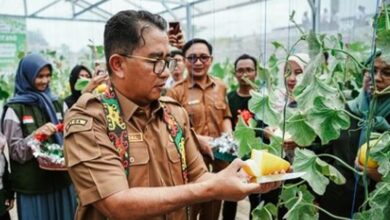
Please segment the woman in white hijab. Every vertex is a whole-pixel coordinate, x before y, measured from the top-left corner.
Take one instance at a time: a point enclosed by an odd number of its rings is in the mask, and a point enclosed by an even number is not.
[[[297,53],[288,57],[288,59],[284,69],[285,87],[287,89],[278,90],[276,93],[276,97],[277,99],[274,106],[278,111],[282,111],[286,102],[285,98],[287,95],[288,99],[287,102],[287,106],[292,107],[296,107],[296,103],[292,93],[295,87],[298,83],[302,73],[303,73],[306,66],[310,60],[309,55],[304,53]]]

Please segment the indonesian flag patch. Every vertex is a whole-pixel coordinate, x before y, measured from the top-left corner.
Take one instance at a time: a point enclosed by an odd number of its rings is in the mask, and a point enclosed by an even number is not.
[[[34,123],[33,117],[29,115],[25,115],[24,117],[23,115],[22,122],[23,120],[23,124],[29,124]]]

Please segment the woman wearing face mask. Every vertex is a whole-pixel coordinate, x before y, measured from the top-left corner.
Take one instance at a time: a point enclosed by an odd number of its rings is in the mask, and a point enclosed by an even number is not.
[[[66,171],[49,171],[40,168],[37,160],[33,155],[31,147],[31,139],[37,134],[41,134],[48,137],[47,141],[50,143],[56,143],[61,146],[63,145],[63,137],[61,133],[57,132],[56,125],[61,123],[63,119],[62,105],[58,101],[56,97],[52,95],[49,87],[52,74],[52,65],[39,55],[32,54],[26,56],[20,61],[16,75],[15,88],[15,92],[14,96],[4,107],[3,115],[1,119],[2,129],[7,140],[9,148],[11,169],[12,187],[17,193],[18,220],[30,219],[51,220],[51,219],[64,220],[73,219],[76,206],[76,200],[74,190],[71,184],[71,181]]]

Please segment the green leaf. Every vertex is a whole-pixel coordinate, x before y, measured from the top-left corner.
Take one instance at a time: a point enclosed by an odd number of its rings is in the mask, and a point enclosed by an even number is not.
[[[256,138],[255,136],[255,132],[252,128],[256,126],[255,120],[251,120],[250,125],[251,127],[247,126],[241,116],[239,116],[238,121],[235,128],[234,135],[234,139],[238,142],[239,148],[238,153],[240,157],[243,157],[249,155],[252,149],[260,149],[262,146],[262,142],[260,138]]]
[[[315,154],[311,151],[306,149],[302,149],[296,148],[295,152],[295,156],[293,164],[293,170],[296,172],[306,172],[302,179],[306,180],[313,190],[315,192],[320,195],[324,194],[326,187],[329,183],[329,179],[324,176],[329,176],[331,180],[337,184],[341,184],[345,183],[345,179],[334,167],[323,161]]]
[[[217,63],[213,65],[212,70],[212,75],[217,77],[221,79],[225,78],[224,77],[225,72],[220,63]]]
[[[292,187],[290,183],[284,187],[280,196],[281,199],[288,211],[282,219],[295,220],[313,220],[318,219],[318,215],[317,210],[313,207],[308,204],[313,204],[314,197],[307,189],[306,185],[301,185],[298,187],[296,186]]]
[[[321,50],[321,44],[319,39],[318,39],[316,34],[312,31],[310,31],[306,40],[308,42],[309,52],[309,56],[312,58],[316,57],[318,54],[322,53]]]
[[[86,87],[90,80],[91,79],[85,78],[81,78],[77,80],[75,84],[75,90],[80,91],[81,91]]]
[[[315,74],[317,70],[318,67],[321,66],[321,62],[322,64],[324,58],[322,53],[318,53],[313,60],[311,60],[304,70],[303,74],[302,72],[303,77],[302,81],[298,83],[296,87],[294,88],[293,93],[295,97],[299,96],[307,86],[311,85],[315,79]]]
[[[273,41],[272,44],[274,47],[276,51],[277,49],[281,48],[285,50],[284,45],[283,47],[283,43],[282,45],[281,43],[277,41]]]
[[[274,204],[270,203],[266,203],[268,204],[264,205],[264,201],[262,201],[252,212],[252,219],[255,220],[273,220],[276,215],[277,209],[277,208]]]
[[[251,96],[252,96],[248,103],[249,109],[249,110],[255,114],[257,118],[261,120],[265,123],[270,126],[277,126],[279,123],[281,119],[281,114],[274,109],[271,102],[269,98],[269,96],[263,95],[259,93],[252,90],[251,92]]]
[[[370,193],[368,200],[369,202],[370,209],[356,214],[354,215],[354,219],[363,220],[369,220],[386,219],[390,219],[390,199],[389,201],[390,193],[390,181],[389,179],[381,180],[384,182],[380,182],[376,185],[376,189]]]
[[[300,94],[296,94],[296,101],[298,102],[298,106],[300,106],[304,107],[308,109],[312,108],[313,104],[315,98],[319,96],[326,97],[333,97],[337,99],[338,90],[335,88],[328,85],[317,77],[314,77],[314,79],[312,83],[307,85],[306,87]],[[295,95],[295,90],[294,93]]]
[[[282,154],[282,150],[283,142],[282,138],[276,136],[272,136],[269,145],[265,144],[265,146],[264,146],[268,151],[268,152],[278,156],[281,156]]]
[[[104,46],[103,45],[99,45],[97,46],[96,47],[96,52],[97,58],[104,58]]]
[[[326,176],[336,184],[340,185],[345,184],[346,181],[344,177],[337,169],[325,162],[318,158],[316,160],[317,165],[321,168],[321,173],[325,176]]]
[[[6,82],[2,79],[0,79],[0,100],[5,100],[10,96],[10,92],[11,92],[9,87]]]
[[[387,133],[383,134],[383,135],[377,143],[371,141],[370,144],[370,150],[369,155],[376,161],[377,161],[379,166],[378,171],[380,173],[384,176],[390,175],[390,135],[388,131]]]
[[[296,143],[300,146],[308,146],[315,140],[316,136],[315,132],[307,121],[305,116],[299,112],[296,112],[294,115],[289,118],[286,122],[286,130],[292,137],[295,143]]]
[[[309,109],[307,116],[307,120],[316,133],[320,138],[323,145],[327,144],[331,140],[337,139],[340,135],[340,130],[349,128],[350,124],[349,116],[346,113],[342,111],[343,107],[339,108],[327,105],[326,103],[330,104],[335,102],[331,100],[327,100],[322,97],[316,97],[314,101],[314,108]]]
[[[278,64],[278,60],[275,54],[273,54],[269,57],[268,62],[268,66],[272,68],[273,67],[277,66]]]

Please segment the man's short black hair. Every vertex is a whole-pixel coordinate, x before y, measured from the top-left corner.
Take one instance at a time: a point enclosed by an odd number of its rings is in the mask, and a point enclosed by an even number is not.
[[[186,56],[186,53],[191,46],[197,43],[205,44],[207,47],[209,51],[210,55],[212,55],[212,51],[213,49],[210,43],[204,39],[196,38],[193,39],[186,42],[182,49],[184,56]]]
[[[257,68],[257,61],[255,57],[254,59],[254,57],[247,54],[243,54],[237,58],[234,63],[234,68],[236,71],[237,65],[237,63],[241,60],[248,59],[252,60],[254,65],[255,69]]]
[[[174,50],[170,52],[170,55],[173,59],[174,56],[179,55],[183,57],[184,57],[184,55],[182,51],[180,50]]]
[[[144,30],[152,27],[164,31],[167,29],[167,22],[160,16],[146,11],[124,10],[126,11],[121,11],[116,14],[108,20],[105,26],[104,37],[104,49],[108,71],[111,73],[111,69],[109,65],[109,59],[112,54],[119,53],[131,54],[135,49],[145,43],[143,35]]]

